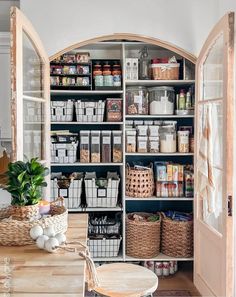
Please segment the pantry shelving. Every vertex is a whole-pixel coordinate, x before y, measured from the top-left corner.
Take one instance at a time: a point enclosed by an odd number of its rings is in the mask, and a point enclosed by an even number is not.
[[[177,118],[175,119],[181,118],[179,119],[190,118],[194,118],[194,115],[126,115],[125,118],[128,119],[136,120],[137,119],[160,119],[169,118],[173,119]]]
[[[177,153],[179,152],[173,153],[142,153],[137,152],[133,153],[126,153],[126,156],[144,156],[142,157],[148,156],[146,157],[151,156],[164,156],[162,157],[168,156],[172,156],[176,157],[181,156],[194,156],[194,153]]]
[[[168,197],[164,198],[165,197],[160,198],[160,197],[153,196],[153,197],[142,198],[130,197],[125,197],[125,200],[128,201],[193,201],[194,198],[192,197],[193,198],[181,197],[171,197],[173,198]]]
[[[61,96],[68,95],[108,95],[123,94],[123,90],[51,90],[51,95],[63,95]]]
[[[123,166],[123,163],[83,163],[77,162],[75,163],[51,163],[51,166],[65,167],[70,166],[78,167],[79,166],[109,166],[107,167],[113,166],[111,167],[116,166]]]
[[[103,125],[123,125],[123,122],[51,122],[51,125],[100,125],[98,126]]]
[[[165,255],[161,253],[157,256],[152,258],[137,258],[126,256],[125,257],[125,261],[192,261],[195,259],[191,258],[180,258],[172,257]]]
[[[70,208],[69,212],[79,212],[77,211],[86,212],[109,212],[120,211],[124,210],[122,208],[117,206],[118,207],[103,207],[105,208],[97,207],[84,207],[74,208]]]
[[[193,83],[194,85],[194,80],[158,80],[160,81],[152,80],[126,80],[126,85],[129,86],[138,86],[136,85],[145,86],[166,86],[178,86],[182,87],[191,86]]]

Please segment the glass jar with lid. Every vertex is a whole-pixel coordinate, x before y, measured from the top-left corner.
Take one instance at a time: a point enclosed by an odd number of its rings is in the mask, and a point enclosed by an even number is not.
[[[111,131],[103,131],[101,132],[102,152],[102,162],[105,163],[111,163]]]
[[[176,131],[174,126],[164,126],[160,127],[160,152],[163,153],[175,153],[176,151]]]
[[[175,92],[173,87],[162,86],[160,87],[156,87],[150,88],[148,89],[149,93],[149,107],[150,113],[151,115],[162,114],[174,114],[174,113]]]
[[[147,115],[148,113],[148,95],[147,88],[146,88],[142,86],[133,86],[131,87],[127,87],[126,92],[126,113],[129,115],[139,114],[143,115]]]
[[[81,130],[80,133],[80,162],[83,163],[89,163],[90,161],[90,131],[86,130]]]
[[[93,131],[92,129],[91,134],[91,162],[94,163],[100,163],[101,160],[100,155],[100,131]]]
[[[102,69],[101,62],[97,61],[98,62],[95,62],[93,69],[93,74],[94,82],[95,86],[103,86],[103,74]]]

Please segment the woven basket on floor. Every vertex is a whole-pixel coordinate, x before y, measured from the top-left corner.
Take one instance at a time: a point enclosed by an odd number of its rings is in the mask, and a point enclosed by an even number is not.
[[[13,220],[11,217],[11,206],[4,209],[0,209],[0,245],[9,246],[21,246],[25,245],[34,244],[35,242],[31,239],[30,234],[30,229],[35,225],[39,225],[44,228],[52,224],[56,233],[63,233],[67,231],[68,223],[68,213],[67,209],[63,205],[63,198],[59,198],[59,199],[51,203],[50,210],[51,217],[46,217],[32,222],[30,221],[23,221]]]
[[[161,218],[157,221],[153,222],[149,222],[135,221],[130,219],[135,213],[131,213],[126,215],[126,255],[131,257],[142,258],[150,258],[154,257],[158,255],[160,251],[160,236]],[[138,212],[135,214],[145,216],[149,216],[152,214],[147,213]]]
[[[193,256],[193,221],[178,221],[172,220],[162,215],[161,246],[161,252],[167,256],[176,257],[182,257],[187,258]]]
[[[127,163],[126,170],[126,195],[130,197],[143,198],[151,197],[153,195],[154,191],[154,182],[153,169],[151,166],[150,168],[146,167],[145,169],[141,168],[130,167]]]

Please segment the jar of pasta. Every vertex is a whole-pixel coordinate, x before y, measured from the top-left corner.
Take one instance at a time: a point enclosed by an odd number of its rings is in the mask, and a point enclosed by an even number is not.
[[[112,152],[112,159],[114,163],[121,163],[122,161],[122,131],[112,131],[112,145],[113,143]]]

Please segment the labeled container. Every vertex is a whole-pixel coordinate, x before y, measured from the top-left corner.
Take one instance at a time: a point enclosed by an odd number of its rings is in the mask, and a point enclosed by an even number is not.
[[[170,272],[170,263],[168,262],[163,262],[162,267],[163,265],[163,276],[169,276]]]
[[[111,163],[111,131],[101,131],[101,136],[102,154],[102,162],[105,163]]]
[[[77,122],[103,122],[104,116],[105,102],[101,100],[95,101],[86,101],[78,100],[75,102],[76,118]]]
[[[137,135],[136,129],[129,129],[131,130],[126,130],[126,152],[129,153],[135,153],[136,151],[136,133]]]
[[[139,114],[143,115],[147,115],[148,113],[148,93],[146,88],[142,86],[135,86],[131,87],[128,87],[126,90],[126,113],[129,115]]]
[[[148,137],[146,136],[138,136],[137,139],[137,152],[142,153],[147,153],[148,151]]]
[[[163,153],[175,153],[176,151],[176,131],[174,126],[162,126],[160,129],[160,152]]]
[[[155,262],[154,266],[155,264],[155,274],[158,276],[162,276],[163,274],[163,266],[162,262]]]
[[[122,145],[122,131],[112,131],[112,161],[115,163],[121,163],[123,158],[122,157],[122,150],[123,152]]]
[[[174,88],[172,87],[160,86],[162,87],[156,87],[150,88],[148,89],[149,93],[149,110],[151,115],[164,114],[174,114],[174,110],[175,94]]]
[[[90,131],[86,130],[81,130],[80,133],[80,162],[83,163],[89,163],[90,161]]]
[[[152,79],[157,80],[178,80],[179,78],[179,68],[180,64],[178,63],[158,63],[157,59],[153,59],[152,62],[151,67]]]
[[[144,125],[140,125],[136,126],[136,127],[138,135],[139,136],[147,136],[148,134],[148,126]]]
[[[91,162],[94,163],[100,163],[101,159],[100,148],[100,131],[93,131],[92,129],[91,134]]]
[[[178,152],[183,153],[189,153],[189,131],[185,130],[187,131],[178,131]]]
[[[153,153],[157,153],[159,152],[159,148],[160,144],[159,136],[149,136],[148,141],[148,152]]]
[[[116,87],[121,87],[121,66],[119,62],[117,61],[115,61],[112,67],[113,84]]]

